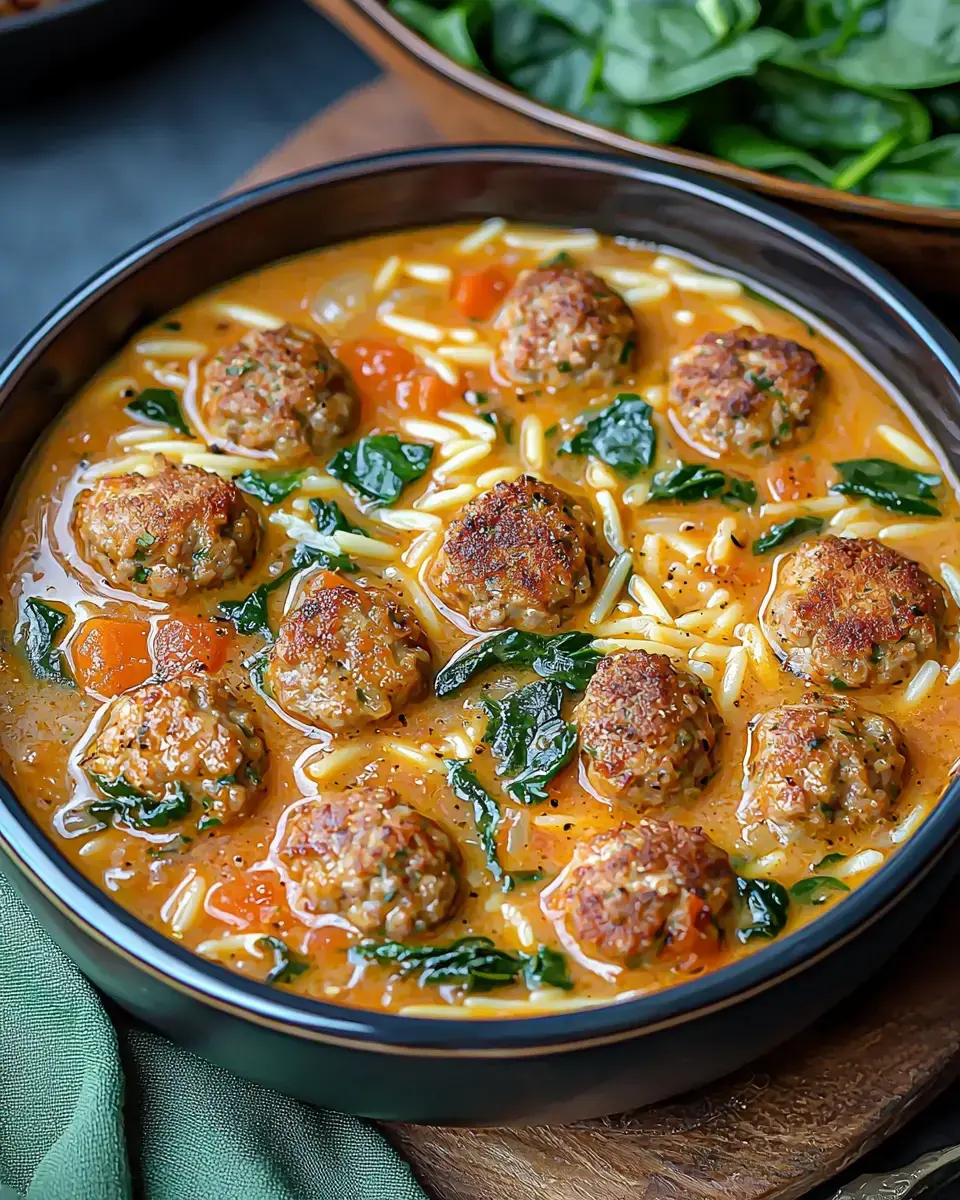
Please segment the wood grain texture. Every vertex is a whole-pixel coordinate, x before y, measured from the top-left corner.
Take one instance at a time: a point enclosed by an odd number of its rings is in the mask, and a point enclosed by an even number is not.
[[[689,1200],[796,1200],[870,1150],[927,1104],[960,1071],[960,964],[951,949],[960,939],[960,908],[951,905],[956,888],[940,906],[941,916],[875,980],[812,1029],[765,1060],[698,1093],[633,1113],[561,1127],[470,1129],[386,1125],[383,1130],[408,1157],[433,1200]],[[330,161],[405,146],[437,143],[445,140],[414,105],[402,81],[392,76],[361,88],[303,128],[237,185],[247,186]]]

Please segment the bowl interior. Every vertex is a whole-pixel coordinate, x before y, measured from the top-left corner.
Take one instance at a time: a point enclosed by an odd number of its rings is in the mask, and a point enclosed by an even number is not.
[[[960,459],[960,348],[934,318],[881,270],[779,208],[677,171],[646,168],[581,152],[484,147],[412,151],[327,168],[230,198],[195,215],[137,248],[78,291],[19,348],[0,373],[0,488],[6,494],[37,439],[70,397],[136,330],[201,292],[271,261],[324,245],[391,230],[500,215],[516,221],[582,227],[675,249],[770,289],[830,327],[907,399],[955,465]],[[872,879],[814,922],[754,955],[683,986],[607,1008],[513,1021],[454,1022],[405,1018],[332,1006],[273,990],[199,959],[140,923],[82,877],[41,834],[9,789],[0,787],[0,837],[35,879],[90,926],[151,968],[240,1011],[256,1011],[305,1030],[344,1030],[398,1044],[468,1050],[480,1046],[519,1047],[593,1036],[670,1019],[722,1002],[798,966],[878,916],[944,852],[960,829],[956,781],[926,823]]]

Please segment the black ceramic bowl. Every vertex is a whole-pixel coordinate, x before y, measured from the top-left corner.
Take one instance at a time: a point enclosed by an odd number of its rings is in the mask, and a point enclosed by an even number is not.
[[[954,872],[960,819],[960,784],[953,783],[933,815],[873,878],[811,924],[731,966],[668,991],[609,1007],[525,1020],[450,1021],[407,1018],[309,1001],[243,978],[191,954],[140,923],[82,877],[36,828],[13,792],[0,784],[0,838],[9,860],[5,867],[52,935],[99,987],[132,1013],[229,1069],[309,1101],[377,1118],[454,1123],[560,1121],[620,1111],[701,1085],[764,1053],[810,1023],[878,968],[932,905]],[[208,288],[274,260],[331,243],[405,227],[499,215],[524,221],[583,226],[665,244],[743,273],[817,312],[910,398],[955,463],[960,461],[960,348],[934,318],[885,274],[819,231],[773,205],[676,170],[644,167],[583,152],[483,147],[414,151],[333,166],[227,199],[189,218],[131,252],[76,293],[23,344],[0,373],[0,488],[5,490],[49,422],[96,369],[144,324]]]

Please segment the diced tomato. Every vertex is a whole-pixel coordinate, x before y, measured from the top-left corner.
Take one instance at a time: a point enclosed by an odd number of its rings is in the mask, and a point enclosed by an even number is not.
[[[804,457],[779,462],[768,471],[766,483],[774,501],[799,501],[807,498],[815,492],[816,469],[810,458]]]
[[[249,873],[242,873],[214,885],[208,894],[205,906],[210,914],[238,927],[243,928],[253,925],[261,927],[289,915],[283,886],[276,876],[267,871]]]
[[[309,933],[308,948],[310,954],[321,953],[325,951],[345,951],[356,939],[349,931],[338,926],[330,925],[314,929]]]
[[[152,665],[148,649],[149,624],[143,622],[125,619],[96,618],[86,622],[72,650],[73,664],[78,681],[84,689],[104,697],[111,697],[145,682],[152,674]]]
[[[479,269],[463,273],[456,280],[453,287],[453,300],[464,316],[472,320],[488,320],[499,306],[501,300],[511,283],[510,277],[498,266],[491,265]]]
[[[458,391],[422,366],[413,354],[397,343],[374,339],[367,339],[343,343],[337,350],[338,357],[349,373],[366,412],[365,416],[372,418],[385,406],[392,406],[401,411],[432,415],[458,397]]]
[[[226,659],[232,636],[230,630],[223,624],[200,618],[174,618],[163,623],[159,628],[154,645],[158,674],[167,678],[192,670],[204,670],[212,674],[222,667]]]

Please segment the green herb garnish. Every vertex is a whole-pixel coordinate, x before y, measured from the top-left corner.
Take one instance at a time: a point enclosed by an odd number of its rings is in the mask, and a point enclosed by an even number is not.
[[[280,939],[273,936],[266,935],[257,939],[257,946],[270,950],[274,957],[274,965],[268,973],[265,980],[268,984],[279,983],[286,983],[309,969],[309,963],[297,958],[285,943]]]

